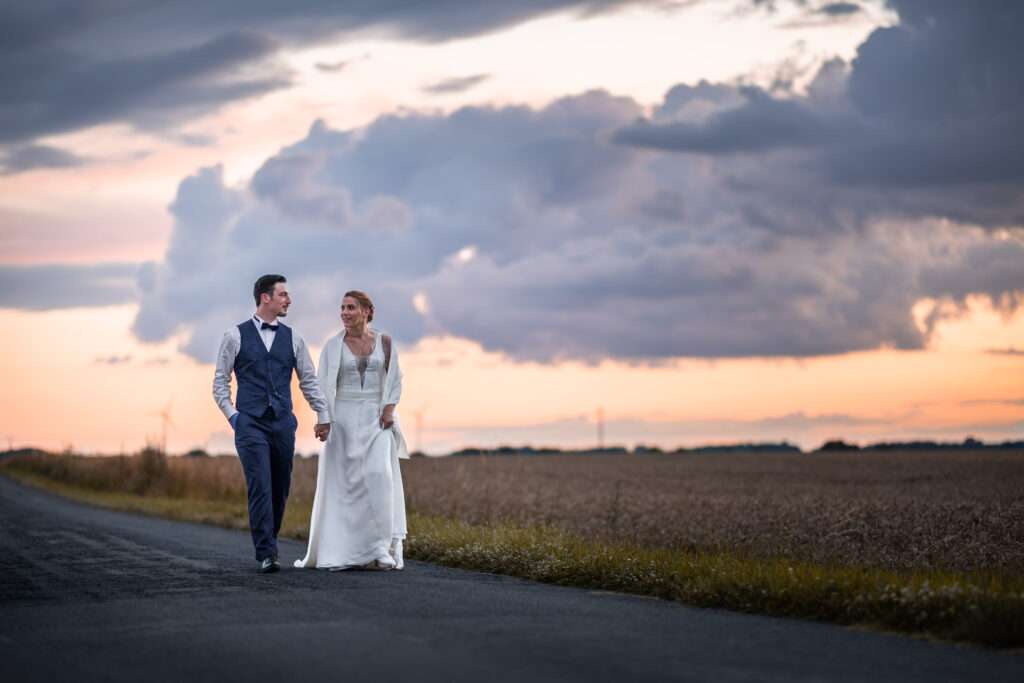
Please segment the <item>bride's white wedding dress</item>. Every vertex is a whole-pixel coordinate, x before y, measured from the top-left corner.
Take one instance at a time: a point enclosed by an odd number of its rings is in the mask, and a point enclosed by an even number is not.
[[[387,558],[393,542],[406,537],[406,517],[402,481],[398,457],[405,452],[405,444],[397,425],[392,429],[383,429],[379,423],[384,404],[397,402],[400,395],[400,372],[393,348],[389,371],[385,373],[384,352],[380,333],[376,334],[373,351],[366,357],[356,356],[345,343],[343,333],[327,344],[321,357],[321,382],[336,381],[333,392],[324,387],[326,395],[334,394],[331,429],[319,459],[316,490],[312,512],[307,555],[294,563],[297,568],[341,568],[365,565],[381,557]]]

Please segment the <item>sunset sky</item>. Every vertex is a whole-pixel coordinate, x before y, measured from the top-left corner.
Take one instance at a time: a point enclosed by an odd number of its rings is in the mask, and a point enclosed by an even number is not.
[[[395,336],[406,377],[400,412],[411,444],[434,454],[476,444],[594,445],[598,408],[605,412],[607,444],[670,446],[787,440],[809,449],[832,437],[861,442],[896,439],[1024,439],[1024,60],[1024,3],[946,0],[639,0],[503,2],[119,2],[15,0],[0,7],[0,302],[7,324],[0,348],[8,390],[0,398],[4,446],[130,453],[161,434],[160,411],[170,408],[169,449],[232,452],[231,431],[211,398],[212,360],[223,332],[252,313],[252,282],[265,271],[286,274],[294,301],[288,320],[317,353],[339,326],[336,306],[346,289],[363,288],[376,300],[377,326]],[[312,414],[296,390],[302,452],[313,452]]]

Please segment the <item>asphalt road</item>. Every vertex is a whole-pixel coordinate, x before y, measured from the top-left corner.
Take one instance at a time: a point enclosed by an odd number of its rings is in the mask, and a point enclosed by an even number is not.
[[[4,681],[288,681],[314,679],[322,681],[773,681],[1024,681],[1024,656],[918,640],[827,625],[690,608],[657,600],[544,585],[521,580],[410,562],[404,572],[330,572],[287,569],[269,577],[255,574],[248,534],[95,509],[26,488],[0,477],[0,678]],[[285,541],[280,550],[286,564],[302,554],[303,545]]]

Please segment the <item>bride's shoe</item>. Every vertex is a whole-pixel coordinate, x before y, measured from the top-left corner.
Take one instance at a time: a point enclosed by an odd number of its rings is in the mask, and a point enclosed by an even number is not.
[[[403,543],[402,539],[393,539],[390,552],[395,564],[394,569],[401,570],[404,568],[403,550]]]
[[[363,564],[363,569],[388,571],[395,568],[396,564],[390,555],[383,555],[364,565]]]

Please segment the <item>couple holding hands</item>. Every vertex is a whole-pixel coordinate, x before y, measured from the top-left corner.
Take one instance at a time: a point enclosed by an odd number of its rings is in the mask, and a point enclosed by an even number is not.
[[[292,411],[291,376],[296,372],[304,398],[317,415],[316,438],[325,443],[318,462],[317,482],[311,517],[307,553],[294,567],[338,570],[356,567],[386,570],[403,568],[402,543],[406,535],[406,518],[399,458],[408,458],[408,450],[394,411],[401,395],[402,375],[390,337],[370,327],[374,312],[372,300],[362,291],[349,291],[343,297],[340,312],[343,330],[326,341],[316,370],[304,339],[278,319],[285,317],[291,302],[284,275],[262,275],[254,284],[255,315],[225,332],[217,357],[212,396],[234,429],[236,447],[246,479],[250,528],[260,572],[269,573],[279,570],[277,540],[289,491],[297,421]],[[232,371],[238,384],[236,405],[232,404],[230,387]]]

